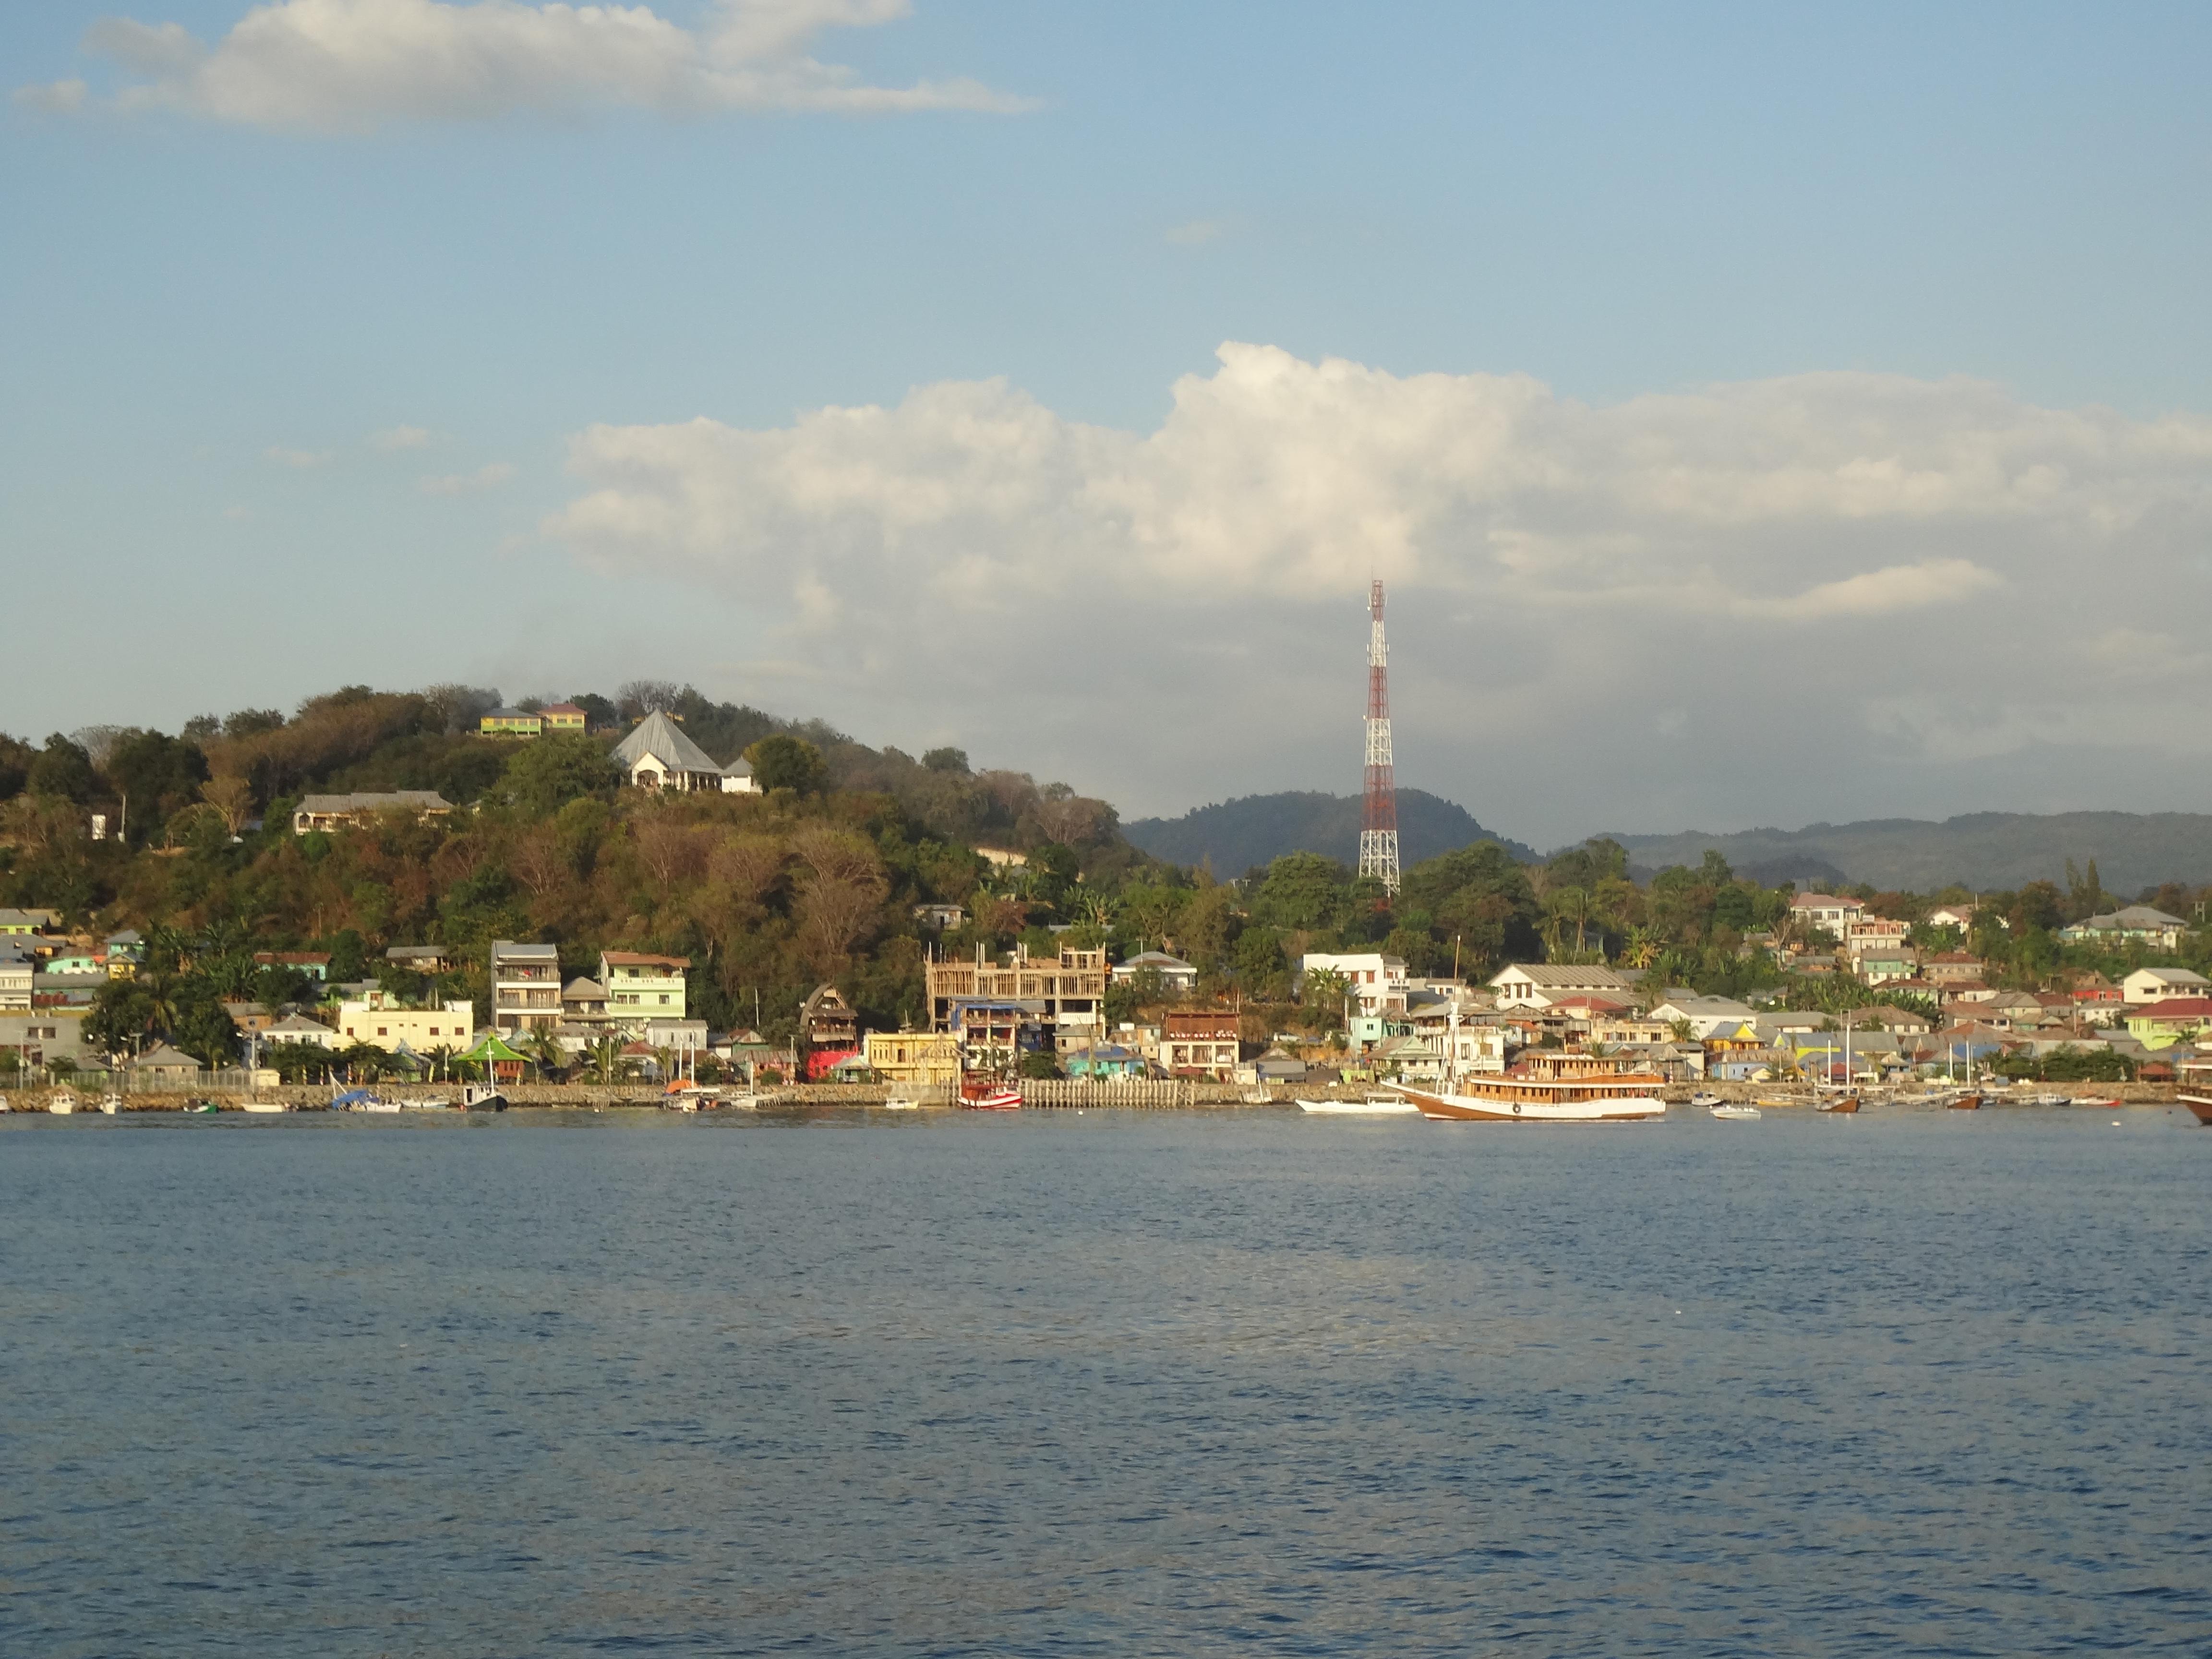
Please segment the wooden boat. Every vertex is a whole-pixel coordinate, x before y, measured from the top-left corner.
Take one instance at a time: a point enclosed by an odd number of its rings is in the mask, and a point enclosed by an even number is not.
[[[216,1103],[211,1100],[204,1099],[186,1102],[179,1109],[184,1115],[219,1115],[220,1109]]]
[[[2212,1098],[2188,1094],[2179,1094],[2176,1100],[2193,1115],[2201,1126],[2212,1127]]]
[[[1947,1110],[1979,1110],[1984,1103],[1984,1097],[1979,1092],[1963,1092],[1954,1096],[1946,1102]]]
[[[1816,1101],[1814,1109],[1816,1112],[1847,1115],[1857,1114],[1860,1109],[1860,1098],[1855,1092]]]
[[[1020,1109],[1024,1103],[1018,1089],[1003,1088],[999,1090],[971,1097],[964,1094],[959,1103],[962,1109],[982,1111],[1009,1111]]]
[[[1626,1071],[1621,1062],[1571,1052],[1543,1052],[1527,1055],[1510,1071],[1498,1074],[1460,1075],[1436,1091],[1391,1084],[1392,1091],[1412,1102],[1425,1118],[1440,1121],[1522,1122],[1590,1122],[1648,1120],[1663,1117],[1667,1106],[1660,1093],[1665,1080],[1656,1073]]]
[[[462,1109],[468,1111],[483,1111],[502,1112],[507,1109],[509,1103],[502,1091],[495,1085],[471,1083],[464,1085],[462,1094]]]
[[[1303,1112],[1323,1115],[1418,1115],[1421,1109],[1410,1099],[1394,1096],[1370,1096],[1358,1101],[1317,1100],[1297,1097],[1296,1103]]]
[[[2109,1109],[2119,1108],[2123,1103],[2118,1097],[2076,1097],[2072,1103],[2075,1106],[2094,1109]]]

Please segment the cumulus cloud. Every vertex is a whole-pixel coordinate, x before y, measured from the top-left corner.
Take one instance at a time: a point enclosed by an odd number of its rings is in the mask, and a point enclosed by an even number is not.
[[[11,94],[12,101],[19,106],[46,113],[72,113],[83,106],[88,92],[88,85],[82,79],[69,79],[53,82],[18,88]]]
[[[1182,378],[1158,428],[1135,434],[1070,421],[1003,380],[918,386],[896,405],[818,409],[772,430],[710,421],[588,428],[569,447],[579,491],[544,528],[608,570],[672,572],[781,607],[781,655],[833,640],[849,684],[878,684],[888,709],[922,682],[938,696],[988,704],[996,659],[947,662],[928,617],[1011,641],[1050,640],[1050,688],[1019,700],[1040,740],[1108,689],[1155,738],[1193,707],[1251,724],[1229,775],[1185,774],[1185,800],[1254,788],[1355,783],[1358,610],[1371,575],[1387,580],[1400,628],[1401,755],[1439,743],[1480,771],[1547,732],[1620,784],[1643,773],[1698,803],[1659,763],[1740,751],[1752,779],[1759,746],[1812,728],[1878,768],[2109,736],[2211,750],[2195,716],[2163,718],[2116,697],[2096,653],[2063,649],[2080,612],[2147,605],[2212,623],[2204,551],[2212,523],[2212,419],[2039,408],[1983,382],[1823,373],[1589,405],[1520,374],[1393,374],[1338,359],[1310,363],[1268,346],[1224,344],[1213,373]],[[1135,805],[1159,802],[1174,737],[1130,754]],[[1307,771],[1322,731],[1352,757],[1333,775]],[[1662,731],[1630,712],[1644,704],[1686,712]],[[1423,786],[1470,798],[1447,774]],[[1219,757],[1221,733],[1190,740]]]
[[[441,496],[457,496],[480,493],[499,487],[513,478],[515,469],[507,463],[490,463],[471,473],[425,477],[420,481],[420,488],[424,494]]]
[[[230,123],[276,129],[358,131],[398,120],[477,120],[527,112],[561,116],[627,108],[682,117],[734,111],[871,113],[937,110],[1012,112],[1031,104],[963,77],[882,87],[810,54],[815,39],[830,29],[876,27],[908,15],[909,0],[719,0],[689,29],[644,6],[520,3],[520,0],[278,0],[255,7],[211,46],[179,25],[109,17],[89,29],[83,45],[133,77],[113,100],[122,109],[165,108]],[[81,81],[22,89],[17,98],[49,109],[73,109],[85,101]]]
[[[426,428],[402,425],[374,433],[369,441],[373,448],[389,453],[419,449],[428,446],[431,434]]]

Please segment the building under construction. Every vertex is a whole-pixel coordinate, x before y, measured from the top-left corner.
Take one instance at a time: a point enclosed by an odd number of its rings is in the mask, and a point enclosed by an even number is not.
[[[1055,957],[1033,957],[1020,945],[1002,963],[992,960],[980,945],[972,960],[933,961],[924,965],[933,1030],[962,1034],[964,1046],[975,1048],[1029,1048],[1062,1054],[1088,1046],[1103,1037],[1103,1004],[1109,976],[1105,951],[1063,945]]]

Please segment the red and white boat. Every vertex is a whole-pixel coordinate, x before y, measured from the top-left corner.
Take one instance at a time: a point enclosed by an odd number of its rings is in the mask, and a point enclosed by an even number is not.
[[[1665,1080],[1656,1073],[1627,1071],[1625,1061],[1576,1053],[1543,1052],[1527,1054],[1504,1074],[1451,1075],[1440,1090],[1430,1091],[1403,1085],[1389,1085],[1429,1119],[1442,1121],[1581,1123],[1662,1118],[1668,1109],[1659,1092]],[[1455,1016],[1452,1051],[1458,1050]]]
[[[961,1086],[959,1105],[962,1109],[985,1111],[1012,1111],[1022,1109],[1023,1100],[1019,1088],[983,1079],[964,1079]]]

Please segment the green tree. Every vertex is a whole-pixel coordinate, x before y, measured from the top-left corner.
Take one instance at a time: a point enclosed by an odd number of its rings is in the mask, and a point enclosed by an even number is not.
[[[139,844],[149,841],[171,816],[192,804],[210,775],[205,757],[198,747],[153,730],[127,732],[108,753],[104,769],[110,784],[125,802],[131,839]]]
[[[744,751],[744,757],[752,768],[757,785],[763,790],[788,789],[799,795],[819,793],[828,781],[828,764],[821,750],[813,744],[783,732],[762,738]]]
[[[921,766],[932,772],[965,775],[970,771],[969,757],[964,750],[956,747],[944,746],[927,750],[921,757]]]
[[[1267,874],[1252,896],[1253,920],[1268,927],[1307,930],[1331,929],[1341,925],[1348,905],[1349,873],[1340,861],[1316,853],[1295,852],[1278,857],[1268,866]]]
[[[582,798],[611,796],[621,777],[610,751],[597,739],[575,732],[554,732],[520,746],[507,761],[501,781],[501,790],[516,809],[533,819],[553,815],[571,801]]]
[[[1287,994],[1288,966],[1285,952],[1273,928],[1255,925],[1245,929],[1235,946],[1234,962],[1238,981],[1246,996],[1261,1000],[1279,1000]]]
[[[82,805],[91,799],[98,781],[88,751],[60,733],[53,733],[27,769],[27,788],[33,794],[67,799]]]

